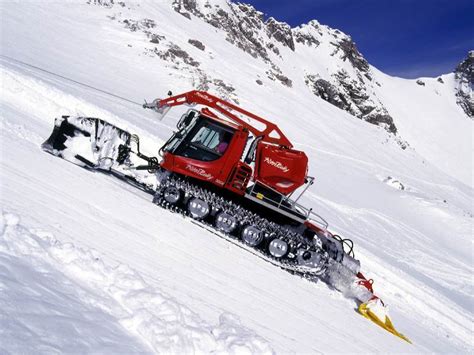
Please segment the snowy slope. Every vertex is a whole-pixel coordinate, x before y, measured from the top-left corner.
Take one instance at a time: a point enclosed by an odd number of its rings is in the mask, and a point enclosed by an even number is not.
[[[424,78],[420,79],[425,85],[418,85],[416,81],[390,77],[376,70],[376,79],[384,83],[383,87],[378,88],[378,94],[395,118],[399,134],[424,158],[435,165],[446,173],[455,177],[469,186],[474,184],[472,167],[473,157],[473,122],[456,102],[456,88],[457,84],[454,73],[441,76],[442,82],[435,78]]]
[[[210,78],[209,90],[220,93],[219,79],[235,88],[235,92],[222,91],[245,107],[278,123],[297,147],[306,151],[310,159],[310,173],[318,179],[303,203],[312,206],[330,222],[332,230],[353,239],[365,272],[376,280],[375,289],[390,307],[395,325],[415,342],[408,345],[362,318],[354,311],[355,303],[321,283],[314,285],[277,269],[182,219],[151,204],[149,196],[106,176],[91,173],[42,152],[39,146],[51,131],[54,117],[64,114],[96,115],[142,136],[148,152],[155,152],[171,131],[181,110],[172,111],[163,123],[135,104],[102,94],[5,58],[1,59],[1,203],[3,211],[0,244],[2,293],[0,327],[4,330],[0,347],[4,351],[127,351],[168,351],[285,352],[466,352],[472,349],[472,188],[458,180],[466,166],[472,171],[471,151],[441,150],[435,142],[447,138],[443,114],[438,117],[440,125],[414,124],[393,98],[420,95],[420,100],[405,100],[411,114],[430,107],[433,96],[420,94],[415,83],[389,77],[372,69],[383,85],[378,95],[394,116],[400,132],[410,145],[405,151],[386,130],[358,119],[313,95],[303,81],[293,80],[292,89],[266,77],[261,58],[254,58],[226,40],[223,32],[196,18],[190,20],[173,10],[168,2],[144,3],[108,8],[79,2],[56,4],[38,2],[25,4],[2,3],[2,54],[104,89],[139,103],[165,94],[169,89],[176,93],[191,89],[205,75]],[[123,23],[110,18],[120,13],[121,18],[154,19],[159,33],[186,50],[200,64],[197,71],[179,59],[174,63],[144,53],[144,49],[156,46],[142,31],[131,32]],[[473,135],[468,126],[455,120],[450,127],[463,143]],[[440,100],[436,103],[451,117],[457,109]],[[205,41],[205,52],[187,42],[193,38]],[[455,178],[446,173],[450,166],[439,163],[443,160],[453,162]],[[436,156],[430,154],[429,145],[439,150]],[[94,325],[95,338],[85,331]],[[259,72],[264,85],[254,82]],[[400,190],[394,180],[399,180],[406,189]],[[41,332],[36,319],[44,319]],[[420,89],[435,90],[431,83]],[[426,138],[418,138],[422,129]]]

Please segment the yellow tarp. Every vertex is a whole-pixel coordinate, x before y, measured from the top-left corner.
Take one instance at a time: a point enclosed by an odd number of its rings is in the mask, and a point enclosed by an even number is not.
[[[385,316],[385,320],[383,321],[373,312],[370,309],[370,308],[367,303],[362,303],[358,308],[359,313],[363,315],[365,317],[396,336],[406,341],[411,344],[413,343],[406,337],[402,334],[397,331],[394,327],[393,324],[388,316]]]

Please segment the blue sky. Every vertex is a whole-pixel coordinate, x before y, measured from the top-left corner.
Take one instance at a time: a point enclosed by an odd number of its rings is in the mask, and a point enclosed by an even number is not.
[[[288,23],[293,27],[315,18],[321,23],[340,30],[352,36],[361,52],[371,64],[389,74],[409,78],[424,76],[434,76],[452,71],[459,62],[466,57],[468,51],[474,49],[474,0],[287,0],[239,0],[242,2],[249,3],[269,16]]]

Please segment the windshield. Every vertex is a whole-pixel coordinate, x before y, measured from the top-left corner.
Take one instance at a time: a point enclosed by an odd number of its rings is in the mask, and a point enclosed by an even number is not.
[[[204,161],[210,161],[215,160],[222,156],[226,151],[229,145],[234,133],[231,129],[206,119],[201,119],[189,133],[189,138],[185,139],[182,146],[180,146],[176,153],[178,155],[185,156],[194,159]]]

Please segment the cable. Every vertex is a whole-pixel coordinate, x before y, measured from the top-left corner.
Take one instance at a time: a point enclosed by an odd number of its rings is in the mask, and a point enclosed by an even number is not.
[[[355,257],[354,250],[354,244],[352,240],[347,238],[345,238],[345,239],[340,236],[335,234],[334,236],[333,234],[334,239],[338,240],[342,245],[344,250],[344,252],[354,258]],[[347,246],[349,249],[347,252],[344,247],[345,246]]]
[[[2,54],[0,54],[0,57],[7,59],[25,66],[30,67],[35,69],[49,74],[63,79],[83,86],[111,96],[128,102],[134,104],[141,106],[143,104],[128,99],[109,92],[75,80],[55,73],[39,67],[19,60]]]

